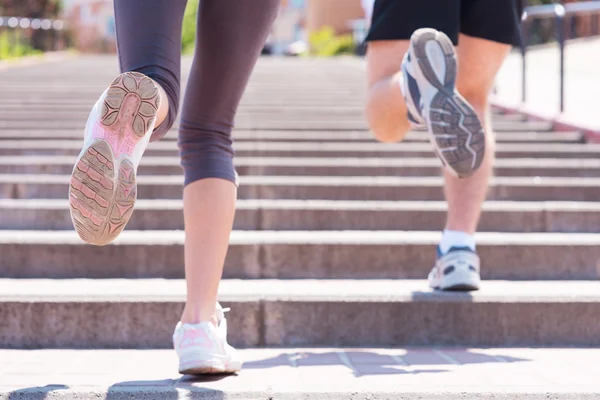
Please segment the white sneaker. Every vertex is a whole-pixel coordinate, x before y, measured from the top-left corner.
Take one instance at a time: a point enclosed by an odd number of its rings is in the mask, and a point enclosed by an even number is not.
[[[141,158],[148,144],[156,122],[157,113],[160,103],[158,88],[151,79],[142,74],[134,72],[120,74],[102,95],[90,113],[85,130],[84,144],[71,176],[69,193],[71,217],[76,230],[81,238],[90,244],[101,245],[108,244],[118,236],[130,219],[137,196],[136,173]]]
[[[453,43],[445,34],[434,29],[424,28],[414,32],[411,38],[410,47],[402,62],[403,82],[401,86],[407,106],[409,120],[416,125],[425,125],[430,133],[430,139],[438,156],[448,171],[461,178],[471,176],[480,166],[485,154],[485,134],[478,116],[473,108],[455,89],[457,69],[457,60]]]
[[[173,334],[174,347],[179,359],[179,373],[184,374],[194,375],[205,374],[213,374],[234,373],[241,370],[242,362],[235,349],[227,343],[227,322],[223,314],[230,309],[224,309],[217,303],[217,312],[218,328],[211,322],[204,322],[197,324],[186,324],[178,323]]]
[[[438,257],[435,265],[428,277],[430,283],[430,287],[439,290],[471,291],[480,289],[480,259],[476,252],[467,247],[452,247],[447,253],[442,254],[438,246]]]

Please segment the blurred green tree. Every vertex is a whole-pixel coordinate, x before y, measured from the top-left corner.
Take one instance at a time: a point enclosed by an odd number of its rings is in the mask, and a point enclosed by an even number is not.
[[[195,43],[196,27],[196,17],[198,10],[198,0],[189,0],[187,4],[186,10],[184,15],[182,31],[182,50],[183,54],[189,54],[193,53]]]
[[[58,17],[62,9],[62,0],[2,0],[0,3],[0,15],[9,16],[14,16],[32,18],[54,18]]]
[[[18,29],[12,33],[6,31],[0,32],[0,59],[18,57],[26,55],[35,54],[45,49],[47,44],[49,35],[55,35],[50,31],[37,30],[32,32],[26,32]],[[59,17],[62,10],[62,0],[0,0],[0,16],[35,18],[44,18],[55,19]]]

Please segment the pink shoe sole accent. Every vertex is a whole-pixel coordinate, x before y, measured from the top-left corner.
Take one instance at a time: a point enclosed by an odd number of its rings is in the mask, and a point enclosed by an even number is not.
[[[76,163],[71,179],[69,192],[71,214],[75,228],[81,238],[90,244],[105,245],[114,240],[124,228],[131,217],[137,194],[135,168],[131,160],[135,147],[144,136],[156,116],[159,99],[158,90],[152,80],[141,74],[131,72],[120,75],[111,85],[104,101],[101,120],[93,127],[92,140]]]

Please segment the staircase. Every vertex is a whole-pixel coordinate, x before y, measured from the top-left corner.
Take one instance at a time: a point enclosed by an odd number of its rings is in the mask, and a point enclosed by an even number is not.
[[[368,131],[362,111],[365,88],[363,68],[359,60],[310,60],[262,59],[258,66],[239,110],[235,135],[236,167],[242,176],[235,225],[220,292],[220,301],[233,310],[228,315],[230,343],[244,348],[317,347],[429,348],[437,358],[437,347],[583,347],[600,345],[600,201],[600,145],[586,144],[578,132],[552,132],[549,123],[525,121],[520,115],[494,115],[493,122],[498,138],[496,170],[477,237],[482,264],[483,289],[473,293],[432,293],[425,279],[434,262],[435,250],[446,215],[439,166],[425,132],[411,132],[402,144],[378,144]],[[81,145],[83,127],[91,106],[117,72],[115,58],[91,56],[63,62],[3,71],[0,77],[0,349],[169,349],[172,331],[182,310],[185,290],[183,259],[182,175],[176,144],[176,126],[163,141],[150,145],[139,169],[138,201],[132,220],[116,243],[102,248],[84,245],[71,228],[67,196],[70,172]],[[191,60],[184,60],[184,76]]]

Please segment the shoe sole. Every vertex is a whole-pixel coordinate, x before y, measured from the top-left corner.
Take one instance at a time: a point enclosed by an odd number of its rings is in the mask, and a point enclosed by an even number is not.
[[[202,368],[197,368],[183,369],[179,371],[180,374],[185,375],[223,375],[234,374],[240,371],[227,371],[224,369],[212,367],[200,367]]]
[[[416,58],[422,74],[429,83],[439,91],[430,102],[428,116],[426,120],[436,153],[444,165],[452,171],[460,178],[468,177],[477,171],[483,160],[485,153],[485,134],[480,120],[472,106],[455,90],[457,67],[457,60],[453,43],[445,34],[432,29],[419,29],[413,35],[411,39],[413,53]],[[435,71],[434,62],[430,57],[427,51],[427,45],[433,41],[439,46],[444,56],[445,66],[445,76],[442,83]]]
[[[104,99],[100,120],[93,128],[92,138],[82,152],[76,163],[71,177],[69,194],[71,214],[74,226],[81,239],[93,245],[105,245],[114,240],[125,227],[132,214],[137,195],[136,170],[132,158],[135,147],[144,137],[150,125],[156,117],[159,103],[158,89],[152,80],[143,74],[129,72],[120,75],[111,84]]]
[[[472,291],[476,291],[480,289],[480,284],[481,280],[478,273],[467,271],[454,271],[451,275],[442,277],[438,285],[431,285],[433,289],[444,291],[461,291],[465,292]]]
[[[227,369],[222,361],[218,360],[207,360],[209,361],[195,362],[195,367],[186,367],[180,363],[179,369],[179,373],[185,375],[201,375],[224,374],[232,374],[236,373],[240,371],[240,369]]]
[[[444,291],[458,291],[463,292],[476,291],[480,289],[480,280],[478,277],[477,279],[457,280],[453,282],[449,283],[447,282],[434,288],[434,289]]]

